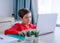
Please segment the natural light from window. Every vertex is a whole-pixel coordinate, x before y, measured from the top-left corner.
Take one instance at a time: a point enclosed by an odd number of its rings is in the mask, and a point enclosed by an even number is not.
[[[57,24],[60,24],[60,9],[59,11],[60,7],[60,0],[38,0],[38,14],[42,14],[53,13],[57,13],[58,14],[57,19]]]

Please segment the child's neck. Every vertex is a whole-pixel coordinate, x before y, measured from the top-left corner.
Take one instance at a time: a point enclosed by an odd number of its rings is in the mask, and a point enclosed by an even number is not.
[[[22,23],[21,24],[25,26],[28,24]]]

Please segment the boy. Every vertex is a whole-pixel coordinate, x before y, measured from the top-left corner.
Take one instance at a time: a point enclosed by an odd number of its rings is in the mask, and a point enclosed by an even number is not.
[[[17,34],[15,35],[23,34],[24,32],[24,34],[29,30],[33,30],[37,27],[35,25],[31,24],[30,25],[31,17],[31,12],[26,9],[21,9],[18,11],[18,15],[20,19],[22,22],[21,23],[17,23],[10,28],[6,30],[5,31],[5,35],[10,34]]]

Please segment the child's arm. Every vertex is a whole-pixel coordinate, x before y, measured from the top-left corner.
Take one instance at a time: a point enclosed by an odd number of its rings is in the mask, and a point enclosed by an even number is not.
[[[17,29],[19,28],[17,22],[15,25],[10,28],[6,30],[5,29],[5,33],[4,31],[5,35],[10,34],[18,34],[19,31]]]
[[[25,30],[18,32],[18,34],[27,34],[25,33],[29,30]]]
[[[36,25],[32,24],[28,25],[32,28],[30,29],[36,29]]]

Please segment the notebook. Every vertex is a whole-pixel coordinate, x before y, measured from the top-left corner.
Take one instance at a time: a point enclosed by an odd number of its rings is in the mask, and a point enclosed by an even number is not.
[[[0,43],[13,43],[18,41],[18,39],[13,37],[8,36],[3,34],[0,34]]]
[[[12,34],[9,34],[8,36],[16,38],[21,41],[24,41],[25,40],[25,36],[16,35]]]

